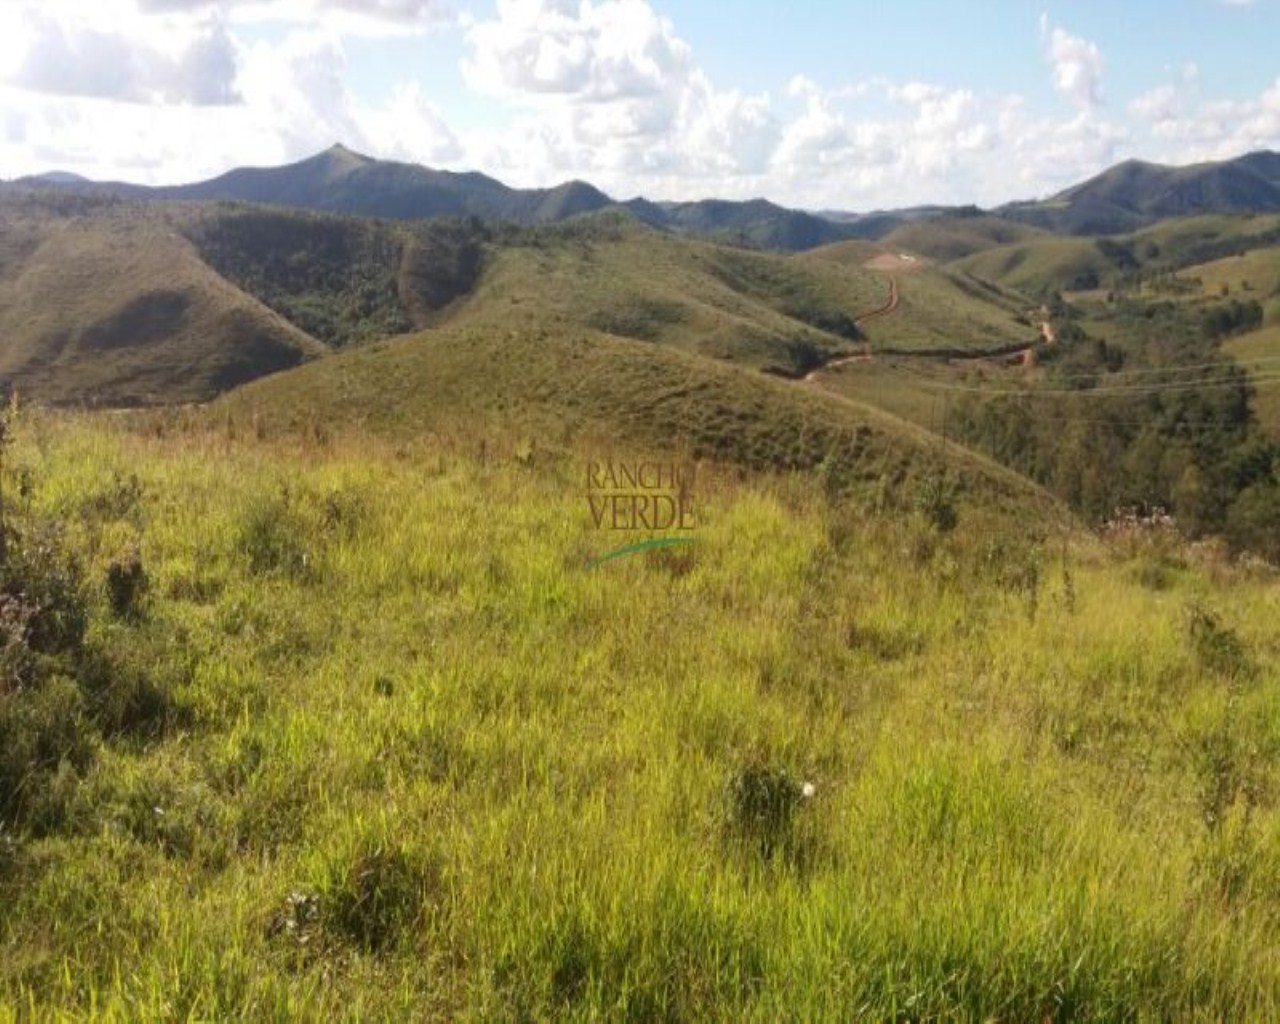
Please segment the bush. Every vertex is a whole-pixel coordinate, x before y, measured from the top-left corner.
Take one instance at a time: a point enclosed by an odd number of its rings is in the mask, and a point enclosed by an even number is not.
[[[726,828],[731,838],[746,845],[764,859],[769,860],[781,853],[790,857],[797,853],[796,816],[801,806],[813,793],[813,787],[796,779],[784,768],[777,768],[754,761],[732,775],[728,782]]]
[[[311,566],[310,555],[302,540],[306,533],[306,527],[288,490],[283,488],[278,494],[260,497],[253,501],[243,513],[239,529],[238,548],[247,558],[250,570],[257,575],[279,572],[296,577],[306,576]]]
[[[1255,483],[1244,489],[1235,499],[1228,510],[1225,532],[1226,538],[1233,552],[1252,551],[1273,564],[1280,566],[1280,487],[1270,482]]]
[[[82,773],[93,756],[95,732],[88,716],[83,694],[72,678],[57,674],[28,685],[16,692],[11,691],[0,697],[0,819],[34,825],[41,832],[56,827],[58,815],[50,810],[46,797],[55,775],[68,769]]]
[[[127,672],[103,650],[88,643],[89,606],[80,566],[66,554],[59,530],[40,522],[23,523],[20,530],[6,523],[7,541],[0,564],[0,819],[40,833],[58,829],[80,773],[88,767],[102,734],[151,729],[167,715],[168,701],[142,674]],[[113,564],[107,575],[110,601],[117,614],[133,613],[146,580],[137,556]]]
[[[332,868],[322,889],[321,902],[326,927],[369,951],[377,951],[392,945],[407,928],[421,918],[429,899],[440,886],[440,869],[437,863],[402,845],[366,836],[357,843],[350,857]]]
[[[916,497],[916,508],[936,530],[943,533],[951,532],[958,524],[959,518],[956,503],[956,487],[942,476],[934,476],[926,480],[921,486]]]
[[[4,562],[0,567],[0,593],[24,606],[25,625],[23,641],[35,659],[56,661],[63,667],[71,667],[83,651],[89,613],[82,592],[82,577],[78,565],[63,554],[63,545],[59,530],[46,524],[35,524],[21,533],[11,532]]]
[[[141,617],[142,611],[141,602],[147,588],[148,580],[138,549],[134,548],[112,562],[108,566],[106,579],[109,604],[113,614],[120,619],[136,619]]]
[[[1188,631],[1197,658],[1203,669],[1230,677],[1249,675],[1254,667],[1244,644],[1233,630],[1221,624],[1217,616],[1198,606],[1194,606],[1189,610]]]
[[[22,534],[9,533],[4,562],[0,564],[0,819],[22,821],[41,801],[41,792],[63,764],[82,771],[91,757],[95,734],[83,693],[75,680],[84,665],[87,610],[76,565],[63,557],[52,530],[37,527]]]

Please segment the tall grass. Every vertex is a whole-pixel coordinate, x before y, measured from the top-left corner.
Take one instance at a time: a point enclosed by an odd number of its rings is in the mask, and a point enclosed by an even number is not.
[[[105,1019],[482,1018],[1268,1019],[1280,1013],[1280,840],[1274,577],[1189,553],[993,533],[972,508],[945,534],[919,513],[883,514],[808,477],[710,474],[695,546],[585,567],[600,545],[584,495],[585,452],[438,438],[401,446],[354,436],[267,439],[200,426],[136,433],[117,421],[40,418],[22,427],[4,482],[26,481],[12,516],[57,519],[85,582],[89,641],[164,700],[153,730],[94,732],[90,759],[52,773],[53,828],[6,822],[0,848],[0,1018],[91,1016]],[[147,584],[121,615],[111,580],[135,563]],[[1157,556],[1182,560],[1155,585],[1142,568]],[[1213,656],[1215,642],[1249,660],[1246,673]]]

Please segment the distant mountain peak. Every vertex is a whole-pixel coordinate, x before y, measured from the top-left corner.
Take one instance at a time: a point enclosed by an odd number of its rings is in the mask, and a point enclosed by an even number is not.
[[[311,159],[321,161],[329,165],[355,168],[377,163],[375,159],[352,149],[341,142],[337,142],[329,148]]]
[[[1124,161],[1086,181],[1073,186],[1042,203],[1016,203],[996,212],[1051,230],[1074,234],[1111,234],[1133,231],[1167,218],[1212,213],[1263,213],[1280,211],[1280,154],[1262,150],[1229,160],[1180,166],[1170,166],[1133,159]]]
[[[353,157],[364,162],[372,162],[374,159],[353,149],[341,142],[336,142],[324,152],[331,155],[346,156]]]
[[[91,183],[89,179],[73,172],[55,170],[30,176],[20,180],[35,183],[58,185],[82,185]]]

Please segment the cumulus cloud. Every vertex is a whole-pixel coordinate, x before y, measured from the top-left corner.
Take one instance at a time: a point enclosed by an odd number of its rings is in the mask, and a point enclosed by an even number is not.
[[[717,87],[698,64],[691,46],[644,0],[499,0],[494,15],[469,27],[463,73],[470,88],[522,112],[509,132],[485,138],[468,152],[488,169],[521,184],[544,184],[558,176],[587,177],[615,193],[643,192],[660,199],[719,194],[738,199],[765,193],[781,201],[809,207],[899,205],[947,198],[990,202],[1068,181],[1073,173],[1096,173],[1124,142],[1124,132],[1100,119],[1102,58],[1096,46],[1044,23],[1041,30],[1055,85],[1080,107],[1072,121],[1033,118],[1004,98],[922,81],[893,82],[876,79],[827,86],[802,73],[793,76],[777,99]]]
[[[463,65],[464,76],[475,90],[497,97],[518,98],[541,94],[567,96],[586,102],[641,100],[669,94],[686,83],[693,69],[691,49],[676,35],[670,20],[658,16],[645,0],[604,0],[600,3],[585,2],[579,7],[564,0],[498,0],[496,18],[475,23],[467,32],[473,52]]]
[[[1205,102],[1179,110],[1171,110],[1151,127],[1153,138],[1158,142],[1169,144],[1182,160],[1209,160],[1224,159],[1247,152],[1265,149],[1280,149],[1280,77],[1257,96],[1246,100]]]
[[[463,157],[464,151],[461,142],[447,123],[440,109],[431,102],[417,83],[406,83],[396,89],[388,105],[382,108],[356,107],[355,116],[360,124],[359,134],[366,140],[362,144],[388,158],[431,165],[453,164]]]
[[[469,51],[462,68],[465,81],[475,91],[525,112],[506,140],[488,140],[483,153],[518,178],[550,170],[574,168],[579,175],[599,174],[604,185],[626,190],[680,177],[697,189],[697,178],[710,187],[733,177],[745,183],[766,171],[782,133],[768,96],[717,88],[696,64],[690,46],[678,36],[670,20],[659,16],[645,0],[606,0],[576,4],[562,0],[499,0],[494,17],[474,23],[466,32]],[[512,149],[513,140],[520,140],[533,163]]]
[[[1047,58],[1051,65],[1053,83],[1056,89],[1083,110],[1092,110],[1103,103],[1102,82],[1104,63],[1101,52],[1095,43],[1071,34],[1060,27],[1050,25],[1047,16],[1042,15],[1040,25]]]
[[[15,42],[0,73],[12,84],[32,91],[57,95],[96,97],[132,102],[214,105],[238,102],[235,81],[237,71],[235,46],[221,21],[215,18],[186,26],[173,26],[164,39],[138,39],[129,34],[63,19],[39,9],[26,7],[16,10]]]
[[[194,13],[216,11],[234,15],[238,20],[291,23],[355,31],[363,29],[379,34],[388,29],[424,29],[452,23],[457,17],[447,0],[136,0],[137,8],[144,13]],[[59,4],[66,0],[52,0]]]
[[[1140,95],[1130,102],[1128,109],[1131,115],[1142,120],[1157,123],[1166,122],[1172,118],[1176,107],[1178,96],[1176,88],[1172,85],[1166,84],[1154,88]]]

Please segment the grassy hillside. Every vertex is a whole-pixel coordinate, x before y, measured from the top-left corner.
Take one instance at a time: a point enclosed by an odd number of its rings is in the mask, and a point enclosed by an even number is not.
[[[1272,1019],[1280,1012],[1280,838],[1274,577],[1228,566],[1138,527],[1100,543],[965,517],[946,535],[918,516],[835,500],[818,480],[707,474],[695,545],[585,568],[600,543],[583,496],[586,449],[543,456],[476,444],[483,430],[392,446],[354,436],[307,442],[180,426],[184,414],[147,413],[134,434],[120,420],[20,422],[6,466],[10,519],[27,537],[60,523],[63,543],[5,564],[5,579],[64,581],[41,592],[87,630],[41,641],[62,670],[20,666],[21,643],[5,647],[6,668],[37,673],[0,701],[0,761],[26,781],[0,835],[0,1005],[19,1018],[398,1019],[421,1017],[727,1020],[864,1016],[879,1019]]]
[[[334,349],[452,322],[498,333],[532,326],[552,332],[594,330],[795,376],[868,341],[879,348],[987,347],[1024,339],[1029,329],[1018,310],[1025,302],[945,271],[922,267],[900,286],[901,308],[860,328],[857,320],[886,303],[890,277],[851,258],[878,252],[857,242],[798,257],[726,247],[658,231],[616,211],[540,228],[503,227],[456,219],[407,224],[225,203],[142,204],[29,191],[10,195],[0,205],[7,227],[0,249],[0,285],[9,297],[3,313],[7,342],[0,371],[44,400],[148,403],[206,398],[228,387]]]
[[[1049,236],[992,248],[958,260],[954,267],[1014,288],[1042,294],[1054,291],[1087,290],[1117,286],[1140,275],[1172,271],[1280,242],[1280,216],[1216,215],[1169,220],[1132,234],[1103,239]]]
[[[1043,374],[1000,360],[951,361],[897,357],[878,357],[868,361],[854,361],[823,372],[816,382],[823,390],[881,409],[939,435],[946,433],[950,410],[959,399],[953,388],[989,387],[993,389],[1025,388],[1042,381]]]
[[[661,216],[652,223],[727,243],[788,252],[802,251],[856,236],[857,229],[816,215],[786,209],[764,200],[737,202],[718,200],[706,200],[695,202],[660,204]]]
[[[845,272],[865,272],[872,267],[886,285],[891,277],[896,283],[900,301],[893,313],[867,322],[862,328],[874,351],[946,350],[982,351],[1034,340],[1038,331],[1028,313],[1034,302],[1007,285],[993,283],[968,273],[931,265],[921,260],[905,260],[867,242],[850,242],[820,248],[793,258],[807,267],[832,266],[845,268]]]
[[[41,401],[119,404],[185,401],[204,398],[261,375],[290,367],[324,352],[321,345],[262,304],[229,284],[205,265],[191,245],[160,221],[127,206],[102,205],[86,216],[65,215],[26,204],[0,203],[0,377]]]
[[[1191,287],[1191,294],[1210,300],[1231,297],[1243,301],[1254,300],[1263,304],[1268,322],[1280,322],[1280,246],[1257,249],[1205,263],[1190,266],[1179,272],[1178,278]]]
[[[997,246],[1014,244],[1045,237],[1047,232],[993,215],[966,212],[949,214],[914,221],[897,228],[879,241],[887,250],[911,252],[939,262],[948,262]]]
[[[1080,235],[1105,235],[1132,231],[1163,219],[1201,215],[1280,211],[1280,153],[1260,151],[1226,161],[1172,167],[1130,159],[1043,202],[1017,203],[999,209],[1002,215],[1056,231]]]
[[[228,395],[209,411],[251,431],[327,432],[353,427],[402,440],[455,432],[463,422],[479,437],[486,431],[518,434],[528,446],[553,449],[582,442],[675,450],[756,470],[827,468],[836,484],[899,499],[927,481],[947,474],[962,500],[980,507],[996,503],[1039,515],[1055,505],[1014,474],[963,450],[940,452],[936,437],[890,415],[795,382],[640,342],[586,332],[562,334],[535,327],[505,331],[457,328],[342,353],[296,372],[269,378]]]
[[[1085,290],[1104,286],[1123,271],[1116,263],[1104,256],[1092,239],[1050,236],[988,249],[957,261],[956,267],[979,277],[1037,294],[1062,290]]]
[[[609,217],[523,235],[489,248],[485,274],[459,316],[459,322],[497,330],[535,325],[553,331],[587,328],[763,368],[799,372],[859,339],[853,318],[883,302],[883,283],[872,273],[812,275],[786,257],[728,249],[656,232],[627,219]]]

